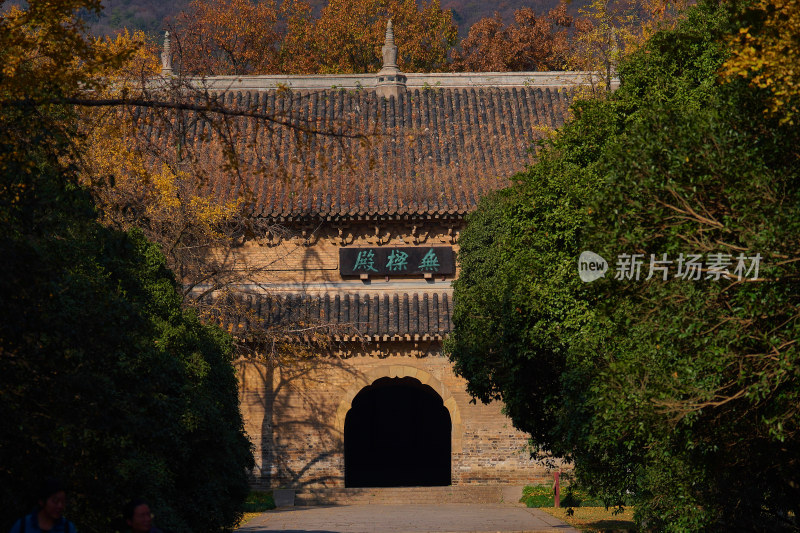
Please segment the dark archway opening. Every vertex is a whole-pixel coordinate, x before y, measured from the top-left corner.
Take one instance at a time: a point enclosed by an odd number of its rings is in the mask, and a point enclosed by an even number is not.
[[[441,397],[430,387],[412,378],[381,378],[359,392],[346,416],[344,431],[345,471],[345,487],[445,486],[451,484],[451,419]]]

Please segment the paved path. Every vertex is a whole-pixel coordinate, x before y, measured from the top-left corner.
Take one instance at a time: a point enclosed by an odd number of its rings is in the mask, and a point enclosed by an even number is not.
[[[574,533],[578,531],[561,521],[538,509],[509,504],[430,504],[426,505],[355,505],[278,508],[254,518],[237,531],[242,532],[340,533],[427,532],[450,533],[460,532],[483,533],[517,532],[522,533],[546,532]]]

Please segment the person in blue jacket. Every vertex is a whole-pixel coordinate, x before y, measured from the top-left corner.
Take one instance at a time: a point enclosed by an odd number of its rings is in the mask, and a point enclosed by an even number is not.
[[[12,527],[9,533],[76,533],[76,527],[63,516],[66,508],[66,488],[60,480],[53,478],[48,478],[42,485],[38,495],[38,506],[33,512],[18,520]]]

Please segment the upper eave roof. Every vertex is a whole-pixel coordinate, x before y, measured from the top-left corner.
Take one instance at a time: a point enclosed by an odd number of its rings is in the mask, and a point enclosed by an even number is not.
[[[532,144],[566,121],[576,87],[583,73],[483,73],[479,74],[407,74],[410,87],[397,98],[380,97],[365,84],[375,75],[209,78],[203,82],[229,106],[249,109],[303,127],[334,134],[327,136],[309,134],[275,124],[260,125],[249,119],[239,119],[231,128],[243,162],[235,174],[219,173],[208,182],[208,193],[223,201],[244,196],[250,215],[276,221],[420,218],[458,218],[475,209],[481,196],[508,185],[509,178],[533,163]],[[182,131],[201,153],[215,136],[202,116],[189,117]],[[355,89],[330,89],[333,80],[363,80]],[[269,89],[278,78],[289,81],[290,88]],[[314,83],[328,88],[312,90]],[[365,138],[346,136],[363,133]]]

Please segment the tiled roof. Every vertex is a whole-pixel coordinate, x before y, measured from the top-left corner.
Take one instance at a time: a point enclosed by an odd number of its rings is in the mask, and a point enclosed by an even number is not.
[[[246,163],[239,168],[241,179],[220,173],[209,185],[209,192],[225,200],[244,192],[251,215],[276,220],[368,219],[424,216],[445,217],[460,216],[474,209],[481,195],[507,185],[508,178],[532,163],[531,145],[550,128],[557,128],[565,122],[573,93],[570,89],[523,87],[438,88],[410,89],[398,98],[383,99],[370,90],[274,91],[230,91],[222,93],[226,104],[251,109],[302,125],[345,133],[368,132],[368,144],[359,139],[298,134],[296,130],[279,126],[256,126],[252,120],[240,119],[234,126],[235,138]],[[213,135],[204,121],[196,120],[188,126],[188,134],[200,151]]]
[[[242,294],[235,296],[241,304],[235,314],[230,314],[222,321],[225,327],[239,336],[248,337],[248,333],[260,324],[267,324],[271,327],[281,327],[284,335],[294,338],[311,339],[315,326],[324,326],[326,334],[335,340],[384,341],[441,339],[452,331],[451,311],[452,307],[451,296],[445,292],[398,294],[327,294],[320,296],[297,294],[284,296],[263,294]]]

